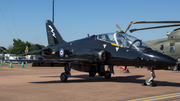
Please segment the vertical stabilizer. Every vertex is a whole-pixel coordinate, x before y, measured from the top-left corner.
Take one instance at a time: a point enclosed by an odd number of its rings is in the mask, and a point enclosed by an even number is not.
[[[60,34],[54,25],[50,20],[46,20],[46,28],[47,32],[48,44],[51,45],[63,44],[67,42],[65,41],[64,41]]]

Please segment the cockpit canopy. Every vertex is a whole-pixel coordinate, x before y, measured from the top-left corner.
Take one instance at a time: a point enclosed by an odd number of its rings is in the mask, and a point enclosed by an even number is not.
[[[97,39],[103,41],[116,44],[120,46],[120,47],[129,48],[137,50],[144,50],[150,47],[148,46],[140,40],[130,35],[122,33],[109,33],[107,34],[101,34],[97,36]]]

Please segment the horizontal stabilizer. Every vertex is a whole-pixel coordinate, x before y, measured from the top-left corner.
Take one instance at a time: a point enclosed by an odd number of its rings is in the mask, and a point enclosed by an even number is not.
[[[40,50],[37,50],[30,52],[22,54],[20,54],[20,56],[25,55],[36,53],[38,53],[44,51],[49,50],[49,48],[44,48]]]

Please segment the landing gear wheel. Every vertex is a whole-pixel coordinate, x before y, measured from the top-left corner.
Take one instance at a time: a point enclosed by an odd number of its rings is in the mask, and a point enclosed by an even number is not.
[[[123,73],[129,73],[129,70],[123,70]]]
[[[155,74],[154,69],[153,71],[153,66],[150,68],[149,68],[151,76],[151,77],[146,79],[145,82],[142,83],[142,86],[146,86],[147,85],[151,87],[156,86],[157,86],[156,83],[153,82],[154,78],[156,77]]]
[[[152,78],[147,78],[145,81],[146,86],[147,85],[151,85],[153,81],[154,80],[148,81]]]
[[[96,74],[96,72],[89,72],[89,77],[94,77]]]
[[[142,86],[145,86],[147,85],[151,87],[157,86],[157,84],[153,82],[153,80],[150,80],[151,78],[147,78],[146,81],[144,83],[142,83]],[[149,80],[150,80],[150,81]]]
[[[61,82],[66,82],[67,81],[67,77],[66,73],[62,73],[60,76]]]
[[[95,66],[90,66],[89,77],[94,77],[96,75],[96,71],[97,71]]]
[[[111,72],[107,71],[106,70],[105,77],[106,79],[110,79],[111,77]]]
[[[126,70],[123,70],[123,73],[126,73]]]
[[[146,86],[146,83],[144,82],[143,81],[142,86]]]

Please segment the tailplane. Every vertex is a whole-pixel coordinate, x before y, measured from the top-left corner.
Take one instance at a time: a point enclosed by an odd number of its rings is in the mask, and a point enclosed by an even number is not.
[[[50,20],[46,20],[46,27],[48,40],[48,44],[51,45],[63,44],[67,42],[65,41],[64,41],[60,34],[54,25]]]

